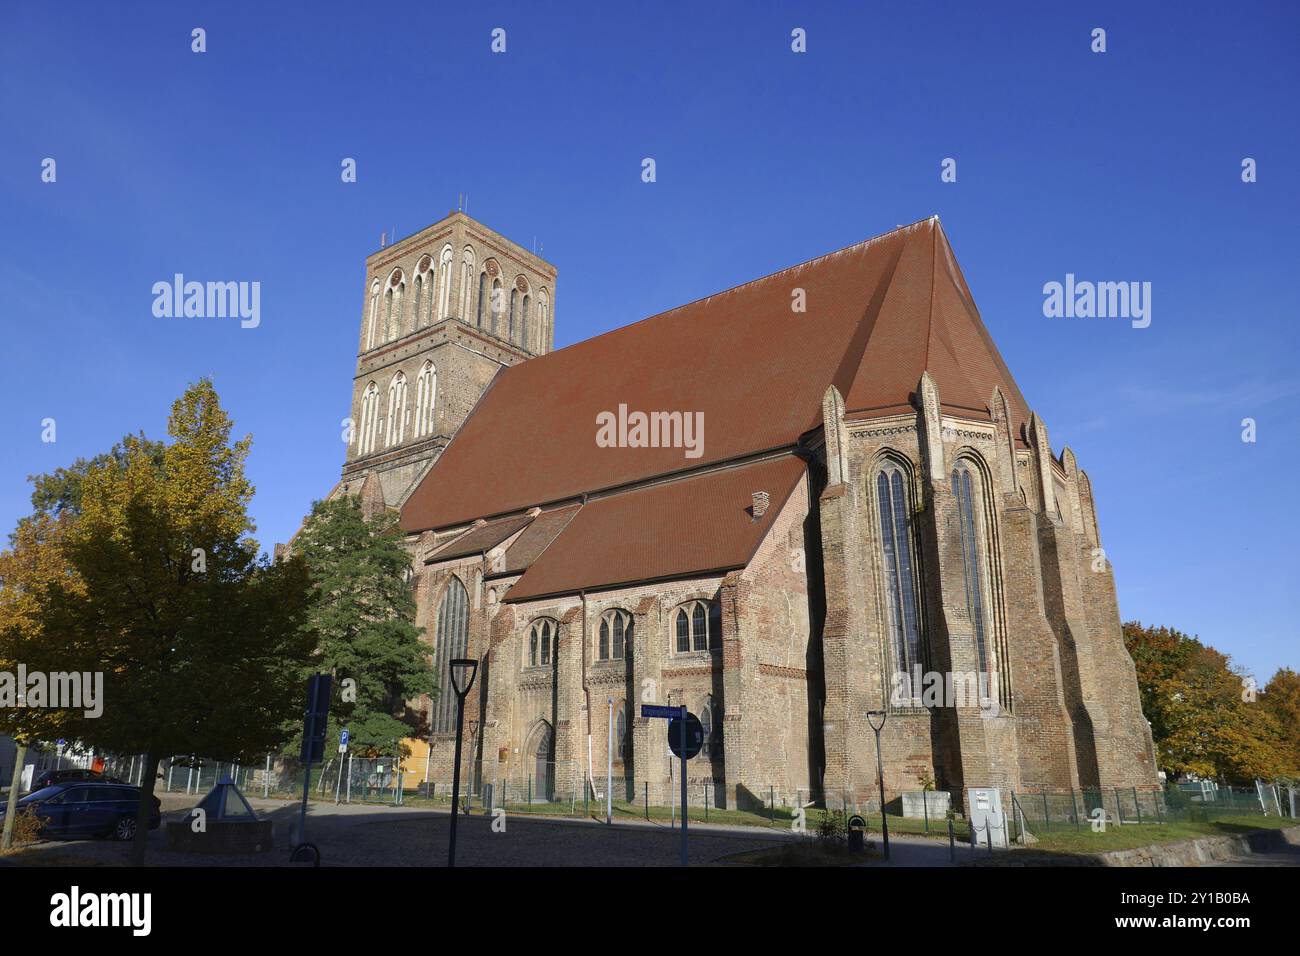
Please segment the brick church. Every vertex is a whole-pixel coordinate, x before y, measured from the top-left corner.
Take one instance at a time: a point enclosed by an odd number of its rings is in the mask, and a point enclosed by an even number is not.
[[[481,665],[468,705],[464,744],[471,775],[563,798],[603,789],[610,738],[618,787],[667,803],[671,777],[663,722],[640,718],[640,703],[686,704],[705,727],[704,751],[688,765],[690,778],[723,806],[824,797],[828,803],[875,797],[876,752],[867,712],[887,712],[881,739],[886,789],[893,795],[930,784],[960,799],[967,786],[1027,790],[1156,786],[1153,746],[1120,627],[1112,570],[1102,550],[1092,485],[1067,446],[1058,455],[992,342],[937,216],[554,351],[556,268],[459,211],[368,258],[352,412],[356,426],[336,494],[358,494],[369,511],[397,509],[413,559],[412,584],[443,694],[416,704],[428,716],[428,740],[408,740],[407,780],[449,780],[456,722],[447,661],[470,655]]]

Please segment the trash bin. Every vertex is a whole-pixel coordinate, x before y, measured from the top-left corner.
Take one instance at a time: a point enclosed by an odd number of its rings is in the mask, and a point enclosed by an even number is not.
[[[862,816],[855,814],[848,819],[847,829],[848,847],[851,853],[861,853],[865,851],[865,821]]]

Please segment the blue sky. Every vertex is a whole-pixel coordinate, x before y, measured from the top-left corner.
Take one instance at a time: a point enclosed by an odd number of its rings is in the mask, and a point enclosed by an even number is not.
[[[1297,9],[1294,4],[908,4],[569,4],[423,5],[73,2],[11,5],[0,44],[0,298],[5,302],[3,367],[10,407],[1,419],[0,524],[7,528],[29,509],[27,476],[103,450],[131,430],[162,437],[170,403],[192,379],[212,375],[240,434],[253,433],[254,514],[263,547],[285,539],[339,475],[363,292],[363,261],[386,229],[405,236],[443,216],[467,192],[470,214],[557,263],[556,340],[561,346],[937,212],[995,339],[1057,449],[1068,442],[1092,478],[1124,616],[1195,632],[1265,680],[1279,664],[1300,668],[1296,563],[1299,387],[1297,298]],[[200,279],[260,281],[262,322],[256,330],[228,320],[154,318],[150,288],[178,272]],[[1082,279],[1152,282],[1152,325],[1139,331],[1123,320],[1044,318],[1042,285],[1070,272]],[[358,183],[340,182],[341,158],[357,159]],[[1258,160],[1258,183],[1241,182],[1242,158]],[[490,53],[492,28],[507,30],[507,53]],[[1090,52],[1092,28],[1107,29],[1107,53]],[[658,182],[641,183],[641,159],[656,158]],[[42,158],[57,159],[57,183],[40,182]],[[206,28],[208,52],[190,52],[192,28]],[[957,183],[940,182],[940,162],[957,159]],[[807,54],[790,51],[793,28],[807,30]],[[1241,442],[1242,418],[1257,420],[1257,442]],[[41,420],[53,417],[58,441],[41,442]]]

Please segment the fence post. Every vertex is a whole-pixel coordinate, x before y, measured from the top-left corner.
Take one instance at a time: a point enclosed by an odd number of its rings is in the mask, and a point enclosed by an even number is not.
[[[1135,806],[1138,824],[1142,824],[1142,820],[1139,795],[1136,786],[1134,786],[1133,791],[1135,802]]]
[[[1077,830],[1081,829],[1081,823],[1079,818],[1078,803],[1075,791],[1071,789],[1071,794],[1073,814]]]
[[[264,776],[264,798],[269,797],[269,791],[271,767],[271,756],[268,752],[266,759],[266,766]]]
[[[774,787],[769,784],[769,805],[770,809],[769,816],[769,827],[774,825],[775,806],[774,799]]]
[[[1044,831],[1050,831],[1050,813],[1046,789],[1042,793],[1044,812]]]
[[[953,822],[950,817],[947,822],[947,826],[949,841],[949,859],[950,863],[955,862],[955,836]]]
[[[928,819],[928,791],[923,789],[922,793],[923,801],[924,830],[927,834],[929,832]]]
[[[1120,825],[1124,822],[1122,814],[1122,804],[1118,787],[1114,788],[1117,806],[1117,818]]]

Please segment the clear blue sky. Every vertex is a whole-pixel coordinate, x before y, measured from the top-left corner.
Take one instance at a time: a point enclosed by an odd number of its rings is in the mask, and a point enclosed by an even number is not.
[[[1196,633],[1266,679],[1279,664],[1300,668],[1296,570],[1300,491],[1297,275],[1298,17],[1295,3],[933,4],[547,4],[434,4],[11,3],[0,43],[0,301],[5,302],[0,523],[7,529],[28,509],[28,476],[98,452],[137,428],[161,438],[171,401],[196,377],[212,375],[240,433],[253,433],[254,513],[263,547],[285,539],[339,475],[363,293],[363,259],[391,227],[404,236],[440,218],[467,192],[471,214],[558,264],[556,345],[563,345],[935,213],[940,215],[986,321],[1031,405],[1046,419],[1055,450],[1069,442],[1093,480],[1123,615]],[[155,319],[150,288],[178,272],[197,279],[261,281],[262,326],[247,331],[231,320]],[[1152,282],[1152,322],[1044,318],[1042,285],[1065,277]],[[341,158],[357,158],[359,182],[340,183]],[[491,28],[507,29],[507,54],[489,52]],[[205,27],[209,52],[191,53],[190,30]],[[1090,30],[1107,29],[1107,53],[1090,53]],[[808,53],[790,52],[792,28],[807,29]],[[1241,183],[1242,158],[1258,160],[1258,183]],[[40,182],[42,158],[57,159],[57,184]],[[658,183],[641,183],[640,161],[656,158]],[[957,159],[958,182],[939,182],[944,157]],[[41,443],[41,419],[57,419],[57,443]],[[1257,419],[1258,442],[1242,443],[1240,420]]]

